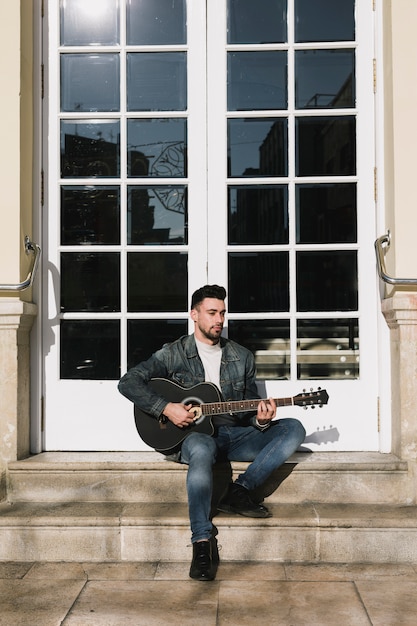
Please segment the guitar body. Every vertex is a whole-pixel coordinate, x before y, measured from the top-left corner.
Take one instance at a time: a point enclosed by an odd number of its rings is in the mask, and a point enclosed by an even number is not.
[[[205,433],[211,436],[214,431],[210,416],[202,416],[187,428],[179,428],[168,420],[161,422],[143,411],[135,404],[134,409],[135,424],[139,435],[145,443],[159,452],[166,454],[176,451],[185,438],[193,432]],[[170,402],[197,405],[222,401],[222,397],[216,386],[210,383],[202,383],[187,389],[167,379],[156,378],[149,381],[149,387],[156,393],[165,398]]]

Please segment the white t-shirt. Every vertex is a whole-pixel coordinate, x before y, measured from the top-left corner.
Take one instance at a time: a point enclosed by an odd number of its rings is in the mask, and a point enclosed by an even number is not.
[[[217,344],[212,345],[201,342],[195,339],[195,341],[199,355],[204,367],[205,375],[205,381],[215,384],[219,390],[221,390],[220,383],[220,367],[222,351],[219,341]]]

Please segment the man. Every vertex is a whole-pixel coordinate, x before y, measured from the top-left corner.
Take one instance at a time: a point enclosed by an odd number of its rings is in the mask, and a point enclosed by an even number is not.
[[[218,510],[245,516],[265,518],[271,516],[267,508],[251,500],[251,491],[260,485],[293,454],[305,438],[305,429],[297,419],[281,419],[272,421],[276,414],[276,405],[273,398],[257,403],[257,411],[213,416],[214,436],[192,430],[194,414],[190,411],[191,405],[171,402],[155,393],[147,385],[152,378],[167,378],[184,387],[191,387],[205,381],[213,383],[220,389],[225,401],[259,400],[255,379],[256,374],[253,353],[235,342],[221,337],[225,318],[225,289],[217,285],[205,285],[192,295],[190,316],[194,323],[194,333],[166,345],[147,360],[129,370],[119,382],[119,391],[147,413],[159,420],[162,415],[180,429],[190,427],[190,432],[183,440],[177,460],[188,465],[187,490],[193,550],[190,577],[197,580],[211,580],[215,578],[218,561],[217,540],[211,519],[212,469],[216,460],[222,460],[251,462],[247,469],[228,488],[227,493],[218,506]]]

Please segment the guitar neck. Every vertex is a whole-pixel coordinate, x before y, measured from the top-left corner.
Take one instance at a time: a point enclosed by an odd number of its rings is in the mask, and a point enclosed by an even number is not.
[[[215,415],[228,413],[232,414],[233,413],[243,412],[252,410],[256,411],[259,404],[262,400],[258,399],[251,400],[206,403],[200,405],[203,415]],[[278,407],[287,406],[291,406],[294,404],[292,396],[287,398],[275,399],[276,404]]]

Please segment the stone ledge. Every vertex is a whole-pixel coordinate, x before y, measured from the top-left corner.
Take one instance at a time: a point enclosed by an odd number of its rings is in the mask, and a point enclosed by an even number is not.
[[[149,471],[155,470],[162,471],[186,471],[186,466],[165,459],[163,455],[155,452],[45,452],[17,461],[9,462],[8,469],[13,472],[36,471],[58,471],[119,470],[130,471],[134,470]],[[297,452],[287,461],[286,465],[294,465],[294,471],[324,471],[328,472],[348,470],[363,471],[408,471],[408,464],[392,454],[372,452],[306,452]],[[233,462],[232,467],[240,470],[248,465],[247,463]]]
[[[153,452],[117,453],[97,453],[47,452],[19,461],[10,462],[8,468],[8,502],[119,502],[130,503],[141,502],[154,503],[186,502],[186,482],[187,466],[165,460],[164,456]],[[294,455],[268,479],[255,495],[258,499],[268,498],[268,503],[299,503],[302,499],[326,503],[349,502],[360,504],[374,504],[409,505],[415,502],[410,492],[408,467],[407,463],[390,454],[364,453],[308,453],[302,452]],[[214,479],[215,499],[221,497],[231,478],[244,471],[248,463],[217,464],[214,469]]]
[[[93,561],[97,562],[150,561],[164,560],[169,561],[189,560],[191,556],[187,505],[178,503],[159,505],[138,502],[133,504],[105,503],[58,504],[53,506],[40,503],[9,505],[0,504],[0,561]],[[295,562],[300,561],[342,563],[372,562],[376,563],[417,562],[417,507],[408,507],[365,505],[323,505],[309,502],[295,505],[271,505],[274,517],[266,519],[255,519],[219,514],[213,519],[217,528],[222,560],[239,561]]]
[[[186,503],[149,503],[145,502],[125,503],[109,502],[111,503],[32,503],[0,504],[0,528],[10,526],[151,526],[189,526]],[[417,529],[417,506],[364,505],[360,504],[333,504],[304,502],[297,504],[267,504],[274,516],[263,519],[218,513],[214,518],[215,525],[219,527],[253,527],[302,526],[330,528],[376,528]]]

